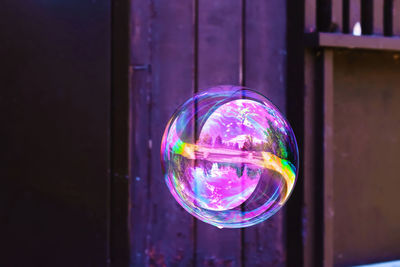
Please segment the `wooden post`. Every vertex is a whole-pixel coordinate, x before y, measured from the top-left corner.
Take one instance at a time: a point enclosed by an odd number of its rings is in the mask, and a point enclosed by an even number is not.
[[[282,71],[286,66],[286,33],[281,29],[285,29],[286,19],[286,1],[278,1],[250,0],[246,2],[246,20],[245,29],[246,35],[244,47],[245,52],[244,69],[245,69],[244,76],[245,86],[252,88],[260,92],[266,96],[283,111],[286,111],[285,98],[286,76]],[[243,229],[243,266],[281,266],[285,264],[284,215],[284,210],[282,210],[266,221],[257,225]]]
[[[343,30],[343,1],[341,0],[333,0],[331,4],[331,21],[332,31],[338,32],[342,32]]]
[[[393,35],[398,36],[400,36],[400,0],[393,0],[393,7],[392,24],[393,22],[392,31]]]
[[[360,0],[350,0],[349,7],[349,32],[350,34],[354,34],[354,29],[356,24],[359,23],[361,26],[361,4]]]
[[[242,21],[242,0],[225,1],[203,0],[198,2],[198,85],[199,91],[216,85],[227,84],[238,85],[241,81],[241,71],[242,49],[241,45]],[[242,265],[241,256],[241,231],[237,229],[221,229],[197,220],[196,239],[197,256],[196,263],[197,266],[230,265],[236,264],[238,267]]]
[[[384,12],[384,0],[374,0],[373,3],[373,34],[378,35],[383,35],[384,29],[384,16],[383,18]]]
[[[324,215],[324,267],[333,267],[333,218],[334,214],[333,205],[333,125],[333,89],[334,91],[333,82],[333,50],[329,49],[325,49],[323,53],[323,68],[324,66],[323,75],[323,82],[324,124],[324,129],[323,142],[324,146],[323,157],[324,160],[323,165],[324,169],[323,174],[324,207],[323,205]]]
[[[316,30],[316,0],[306,0],[305,3],[305,30],[304,28],[305,33],[309,33],[317,31]]]

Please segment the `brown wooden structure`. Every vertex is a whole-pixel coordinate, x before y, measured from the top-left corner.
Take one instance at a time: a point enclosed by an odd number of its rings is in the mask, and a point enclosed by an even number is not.
[[[397,104],[399,100],[400,71],[399,58],[400,48],[399,15],[400,1],[394,0],[361,1],[357,0],[343,1],[306,1],[304,32],[305,49],[304,136],[304,208],[313,212],[308,212],[304,220],[308,222],[305,231],[314,234],[304,237],[304,266],[348,266],[400,258],[400,212],[397,205],[393,205],[395,190],[392,186],[398,180],[394,165],[399,161],[395,151],[399,148],[400,118]],[[358,22],[361,26],[361,36],[354,36],[353,29]]]
[[[4,148],[0,194],[0,266],[321,266],[348,266],[400,258],[400,211],[397,202],[400,138],[400,0],[296,0],[276,1],[254,0],[79,0],[59,1],[37,0],[3,0],[0,12],[0,50],[2,62],[1,97]],[[218,84],[241,84],[257,90],[267,96],[286,114],[294,129],[299,145],[301,160],[299,178],[293,194],[284,209],[265,222],[246,229],[218,229],[197,220],[184,211],[169,193],[162,176],[159,155],[161,135],[169,117],[177,106],[197,92]],[[361,36],[352,35],[358,21],[361,28]]]

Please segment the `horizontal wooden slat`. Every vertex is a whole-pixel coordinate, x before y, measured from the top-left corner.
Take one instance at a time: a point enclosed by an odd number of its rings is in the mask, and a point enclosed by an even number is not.
[[[400,38],[395,37],[359,36],[348,35],[344,34],[330,33],[315,33],[313,34],[306,34],[305,42],[308,47],[336,47],[341,48],[362,49],[383,50],[400,51]]]

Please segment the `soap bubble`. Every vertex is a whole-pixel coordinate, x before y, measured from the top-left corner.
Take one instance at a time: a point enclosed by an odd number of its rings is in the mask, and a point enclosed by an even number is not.
[[[276,107],[264,96],[247,88],[235,86],[218,86],[199,93],[180,106],[168,122],[163,136],[161,148],[161,160],[166,182],[171,193],[181,206],[198,219],[218,227],[235,228],[251,226],[266,220],[279,210],[287,200],[295,185],[298,167],[298,150],[294,134],[289,124]]]

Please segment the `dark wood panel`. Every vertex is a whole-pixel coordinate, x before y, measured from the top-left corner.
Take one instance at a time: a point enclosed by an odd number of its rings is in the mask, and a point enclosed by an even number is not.
[[[229,84],[238,85],[241,81],[241,39],[242,11],[241,0],[227,0],[221,1],[207,0],[199,1],[199,10],[198,25],[199,29],[198,36],[199,43],[198,48],[198,86],[201,90],[210,87],[223,84]],[[241,229],[220,229],[197,220],[197,266],[241,266]]]
[[[398,169],[399,161],[398,152],[400,148],[400,111],[398,107],[400,100],[399,86],[400,82],[400,61],[397,53],[387,52],[337,51],[334,58],[334,123],[333,127],[334,157],[333,179],[334,199],[334,249],[335,263],[339,266],[345,266],[398,258],[400,254],[400,211],[397,204],[398,185]]]
[[[146,1],[132,1],[131,8],[131,57],[130,62],[131,86],[132,132],[130,145],[132,154],[131,161],[132,174],[131,179],[131,192],[130,197],[131,207],[130,222],[131,262],[133,266],[147,266],[149,257],[146,253],[149,240],[149,233],[148,226],[150,223],[150,210],[151,204],[150,184],[152,180],[150,175],[151,161],[151,149],[149,146],[149,141],[151,137],[151,123],[150,119],[151,103],[151,66],[149,65],[151,61],[151,5]],[[163,183],[161,177],[159,177],[158,183]]]
[[[150,116],[149,137],[141,136],[136,142],[146,143],[150,150],[150,161],[148,166],[138,166],[148,168],[148,176],[139,179],[148,179],[149,187],[149,192],[147,197],[134,205],[147,205],[149,213],[145,231],[136,233],[139,238],[144,239],[139,235],[145,235],[146,241],[146,251],[136,251],[147,256],[146,264],[157,266],[182,266],[192,265],[194,252],[193,247],[194,243],[193,236],[193,218],[176,202],[165,183],[160,164],[160,145],[164,129],[170,117],[177,107],[193,95],[193,74],[194,58],[193,45],[194,41],[193,12],[193,3],[189,1],[163,1],[159,0],[150,3],[152,20],[151,35],[151,63],[152,67],[151,80],[151,92],[149,96]],[[145,186],[140,188],[140,182],[137,182],[136,190],[146,190]],[[134,157],[141,157],[144,155],[138,154]]]
[[[110,135],[111,139],[110,144],[111,149],[110,158],[111,162],[110,171],[111,175],[110,194],[110,260],[111,266],[128,266],[130,262],[130,253],[129,246],[130,242],[129,235],[129,182],[131,178],[130,157],[130,124],[131,120],[130,115],[130,88],[129,65],[130,37],[129,25],[130,9],[130,0],[112,0],[112,20],[111,24],[112,40],[111,54],[112,64],[111,73],[112,77],[111,104],[111,128]]]
[[[110,23],[110,0],[37,1],[23,0],[7,0],[2,2],[0,21],[1,44],[0,55],[2,63],[1,76],[1,96],[0,101],[2,126],[1,135],[4,142],[2,147],[0,200],[1,266],[106,266],[108,254],[107,224],[109,177],[110,83]]]
[[[245,47],[245,73],[244,77],[245,85],[258,91],[268,97],[281,111],[285,112],[286,108],[286,77],[285,73],[286,65],[286,32],[281,30],[286,28],[286,5],[285,1],[271,1],[253,0],[246,2]],[[285,266],[286,258],[284,232],[284,208],[266,221],[255,226],[243,229],[243,236],[244,242],[243,251],[244,258],[243,260],[244,266]]]

